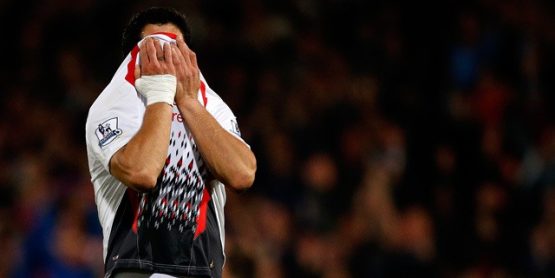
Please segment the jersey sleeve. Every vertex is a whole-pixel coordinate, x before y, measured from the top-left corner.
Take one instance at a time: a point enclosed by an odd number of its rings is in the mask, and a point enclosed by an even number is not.
[[[202,81],[205,83],[205,96],[202,96],[206,101],[205,105],[207,110],[216,120],[223,128],[239,139],[244,142],[245,141],[241,138],[241,134],[237,120],[235,116],[229,107],[211,88],[206,85],[206,81]]]
[[[107,97],[99,101],[92,106],[87,120],[86,129],[86,133],[87,145],[90,150],[97,158],[108,172],[109,170],[109,162],[113,155],[122,147],[128,143],[131,138],[135,135],[141,126],[144,113],[144,105],[142,101],[135,91],[134,87],[128,84],[122,84],[113,91],[106,95]],[[111,90],[110,86],[105,90]]]

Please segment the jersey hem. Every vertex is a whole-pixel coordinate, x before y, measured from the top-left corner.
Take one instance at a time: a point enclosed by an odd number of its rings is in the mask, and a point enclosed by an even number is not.
[[[209,267],[189,266],[183,266],[155,263],[148,261],[132,259],[118,259],[114,264],[111,270],[107,271],[105,277],[108,278],[113,277],[113,275],[119,271],[143,271],[155,273],[161,273],[170,275],[174,275],[199,276],[204,277],[206,276],[211,277],[212,273]]]

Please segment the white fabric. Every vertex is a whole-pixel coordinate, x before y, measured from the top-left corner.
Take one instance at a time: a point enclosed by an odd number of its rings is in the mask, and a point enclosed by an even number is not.
[[[112,155],[128,142],[140,128],[145,108],[144,102],[135,91],[134,87],[124,79],[127,71],[126,65],[132,60],[129,54],[115,74],[112,80],[96,100],[90,108],[86,124],[86,140],[89,168],[94,188],[99,220],[103,230],[103,253],[105,261],[107,253],[109,237],[117,210],[127,187],[109,173],[109,163]],[[116,128],[121,130],[120,135],[115,135],[112,141],[101,146],[98,135],[100,126],[111,119],[115,119],[117,124]]]
[[[177,81],[175,76],[167,74],[162,75],[157,75],[143,76],[135,81],[135,85],[136,89],[142,96],[146,98],[146,104],[147,106],[155,103],[162,102],[170,104],[168,105],[173,105],[176,92]]]
[[[109,237],[117,210],[127,187],[109,173],[109,164],[111,157],[135,135],[141,126],[145,110],[146,101],[125,78],[128,64],[131,60],[131,55],[128,55],[120,66],[109,84],[98,97],[89,110],[86,126],[86,140],[89,168],[94,189],[99,218],[103,231],[104,261],[106,257]],[[225,129],[240,139],[235,116],[224,102],[206,83],[202,74],[200,79],[206,86],[206,109],[218,122]],[[218,181],[212,181],[213,201],[216,209],[222,244],[222,250],[224,250],[224,223],[225,187]],[[176,105],[174,105],[172,115],[172,132],[183,130],[185,135],[189,133],[184,124],[183,119]],[[198,101],[204,104],[204,99],[199,89]]]
[[[226,201],[226,196],[225,187],[220,181],[214,180],[211,184],[212,190],[211,194],[216,213],[216,218],[218,225],[220,234],[220,238],[222,245],[222,250],[225,250],[225,221],[224,208]],[[225,251],[224,253],[224,263],[225,261]]]

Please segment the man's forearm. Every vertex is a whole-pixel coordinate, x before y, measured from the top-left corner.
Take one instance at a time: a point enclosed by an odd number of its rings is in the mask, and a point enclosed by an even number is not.
[[[110,170],[112,175],[128,186],[136,190],[141,191],[152,189],[156,184],[157,178],[163,167],[167,154],[171,123],[171,115],[172,111],[171,106],[165,103],[156,103],[146,107],[143,122],[141,127],[135,136],[123,147],[114,154],[110,162]]]
[[[208,111],[195,99],[186,99],[177,103],[179,109],[182,114],[185,123],[192,134],[201,154],[203,159],[215,177],[226,185],[238,190],[246,189],[252,185],[256,169],[256,160],[254,155],[246,144],[225,130],[220,125]]]

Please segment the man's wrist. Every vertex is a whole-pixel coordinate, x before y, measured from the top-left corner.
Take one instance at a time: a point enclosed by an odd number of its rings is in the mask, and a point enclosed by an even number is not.
[[[189,118],[191,114],[196,114],[197,111],[204,108],[197,98],[189,97],[183,97],[185,98],[180,98],[178,101],[176,98],[176,104],[182,115],[185,121]]]
[[[197,98],[191,97],[184,97],[177,99],[176,100],[176,104],[182,109],[193,109],[198,106],[200,105],[200,103]]]
[[[137,79],[135,85],[138,92],[146,98],[147,106],[155,103],[164,102],[172,106],[173,101],[176,91],[176,86],[177,82],[175,76],[167,74],[162,75],[156,75],[142,76],[141,78]]]

